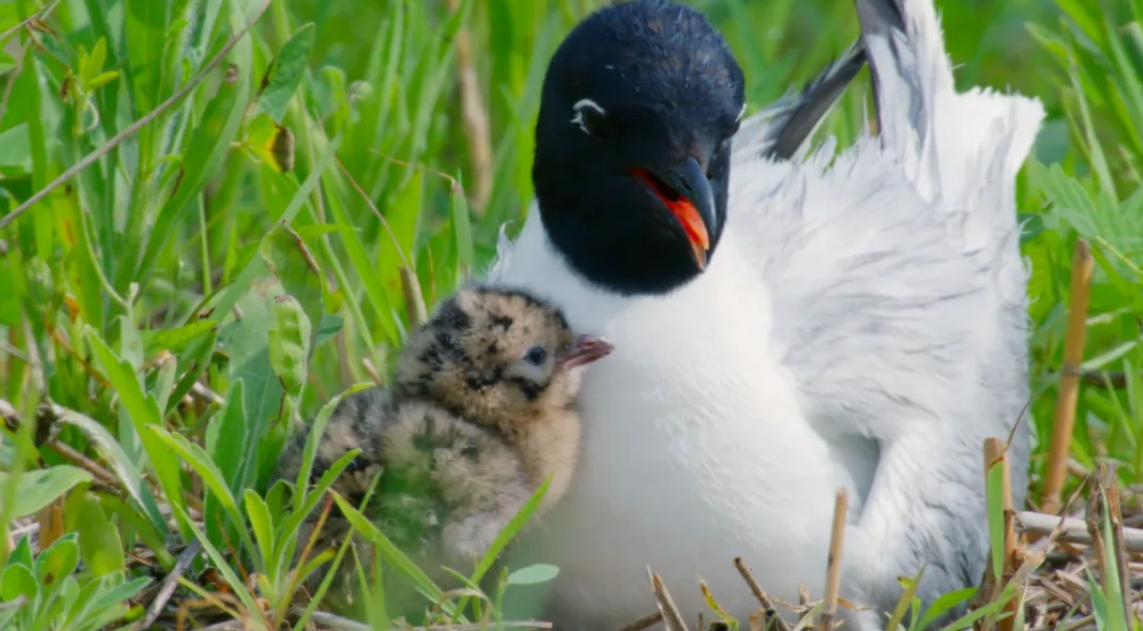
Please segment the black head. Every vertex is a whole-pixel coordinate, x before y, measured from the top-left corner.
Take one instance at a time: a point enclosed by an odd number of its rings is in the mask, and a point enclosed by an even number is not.
[[[545,78],[537,127],[533,182],[547,234],[576,270],[595,284],[623,294],[656,294],[669,292],[699,275],[718,245],[726,217],[731,142],[744,107],[744,74],[718,32],[696,10],[665,0],[634,0],[613,5],[588,17],[574,29],[554,54]]]

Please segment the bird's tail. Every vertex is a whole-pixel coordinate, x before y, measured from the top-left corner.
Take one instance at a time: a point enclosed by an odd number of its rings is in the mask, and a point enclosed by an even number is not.
[[[943,209],[962,220],[966,248],[992,250],[1015,231],[1015,176],[1032,146],[1045,113],[1039,100],[977,88],[958,94],[932,0],[855,0],[875,87],[875,105],[882,144],[885,149],[902,157],[904,169],[922,195],[941,202],[930,207]]]
[[[841,56],[805,85],[801,91],[786,96],[744,121],[740,132],[736,135],[734,152],[736,156],[762,157],[774,159],[790,159],[798,152],[866,62],[867,56],[863,41],[859,38]]]

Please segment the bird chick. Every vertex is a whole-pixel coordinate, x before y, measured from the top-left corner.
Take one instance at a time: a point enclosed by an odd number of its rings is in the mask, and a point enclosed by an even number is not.
[[[613,347],[600,337],[574,335],[560,310],[525,293],[501,289],[466,288],[442,304],[427,324],[411,335],[399,359],[392,389],[375,387],[347,395],[333,410],[317,449],[311,480],[316,480],[336,460],[355,447],[362,450],[332,488],[359,507],[377,473],[381,478],[363,513],[408,554],[440,560],[446,564],[470,563],[484,555],[501,530],[546,479],[551,481],[537,517],[561,499],[576,467],[581,422],[573,406],[584,366],[609,354]],[[283,453],[278,477],[295,479],[308,430],[298,431]],[[322,539],[344,536],[350,528],[340,516],[331,516],[323,529]]]

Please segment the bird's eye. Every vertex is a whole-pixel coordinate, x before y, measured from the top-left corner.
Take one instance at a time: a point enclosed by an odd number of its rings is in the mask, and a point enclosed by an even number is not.
[[[614,125],[603,108],[590,99],[582,99],[573,104],[573,115],[571,122],[576,125],[585,133],[591,136],[603,138],[612,135],[614,131]]]
[[[537,346],[528,350],[524,357],[524,360],[536,366],[541,366],[545,361],[547,357],[547,352],[545,348]]]

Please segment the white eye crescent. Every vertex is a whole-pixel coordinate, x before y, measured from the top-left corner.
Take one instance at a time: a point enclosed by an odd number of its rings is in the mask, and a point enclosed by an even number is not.
[[[583,132],[589,135],[593,135],[584,118],[584,111],[589,109],[601,117],[606,116],[606,110],[592,100],[584,98],[577,101],[573,106],[573,110],[574,114],[571,120],[571,123],[580,127]]]

